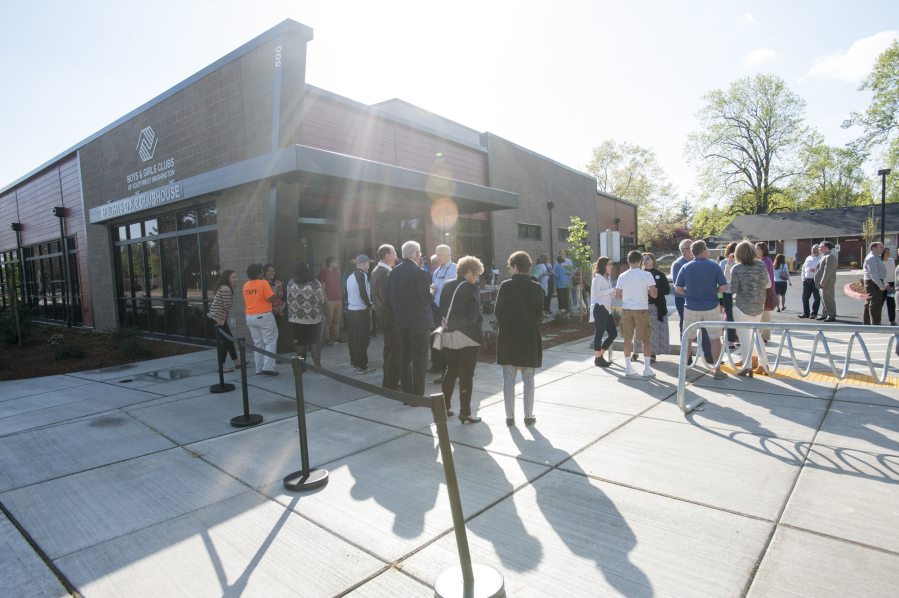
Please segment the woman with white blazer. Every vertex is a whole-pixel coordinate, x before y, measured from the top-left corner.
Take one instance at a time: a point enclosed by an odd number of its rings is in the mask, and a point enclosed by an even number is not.
[[[595,355],[594,362],[597,367],[609,367],[612,363],[604,358],[604,354],[611,346],[617,335],[617,331],[612,313],[612,301],[615,291],[610,279],[612,265],[609,257],[602,256],[598,259],[594,266],[591,292],[590,321],[595,323],[595,334],[593,344]],[[606,339],[602,340],[605,333]]]

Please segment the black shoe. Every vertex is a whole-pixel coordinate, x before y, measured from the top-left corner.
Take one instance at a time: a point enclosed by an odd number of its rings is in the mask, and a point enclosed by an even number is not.
[[[263,375],[271,376],[275,376],[279,375],[279,372],[270,370],[264,370],[260,373]]]
[[[810,318],[810,315],[808,314],[800,314],[796,317],[803,319],[807,319]]]
[[[514,418],[507,418],[506,420],[506,424],[509,428],[510,427],[514,426]]]
[[[686,366],[692,366],[693,362],[693,358],[692,355],[687,358]]]
[[[594,362],[595,366],[604,368],[608,367],[612,364],[603,357],[605,356],[598,356],[600,357],[595,357]]]
[[[466,415],[459,415],[459,419],[462,424],[471,423],[478,423],[482,421],[482,418],[476,416]]]
[[[534,425],[536,422],[536,418],[537,417],[534,416],[530,417],[526,417],[524,418],[524,422],[526,426]]]
[[[634,362],[638,362],[640,359],[638,354],[637,353],[633,353],[631,357],[631,360]]]

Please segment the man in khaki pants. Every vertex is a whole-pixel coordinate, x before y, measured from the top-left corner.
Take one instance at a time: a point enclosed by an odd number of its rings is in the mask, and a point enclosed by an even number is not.
[[[636,331],[637,337],[642,341],[644,350],[644,369],[642,375],[647,378],[655,376],[650,367],[651,353],[651,337],[648,304],[648,297],[656,298],[657,292],[653,275],[641,268],[642,253],[635,250],[629,253],[627,257],[630,269],[619,276],[616,285],[616,297],[622,301],[621,327],[624,340],[624,352],[625,372],[627,376],[635,375],[632,366],[631,358],[632,340]]]
[[[823,307],[823,313],[816,319],[831,322],[836,321],[835,287],[836,279],[836,271],[838,263],[837,257],[833,252],[834,245],[829,242],[825,242],[819,245],[819,251],[823,256],[819,264],[814,278],[816,286],[821,292]]]

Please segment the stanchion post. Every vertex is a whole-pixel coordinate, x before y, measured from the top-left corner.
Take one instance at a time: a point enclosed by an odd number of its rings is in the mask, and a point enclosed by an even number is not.
[[[243,409],[243,414],[232,418],[230,423],[234,427],[247,427],[260,424],[263,420],[262,415],[256,414],[250,414],[249,409],[247,374],[248,368],[246,358],[245,340],[239,337],[238,342],[239,359],[243,365],[241,369],[241,381]]]
[[[462,597],[467,598],[496,598],[505,596],[503,575],[497,570],[487,565],[472,564],[461,500],[452,452],[447,423],[446,407],[442,393],[430,395],[433,416],[436,426],[440,453],[443,464],[460,564],[449,568],[440,574],[434,584],[436,598]]]
[[[216,341],[218,368],[219,382],[210,386],[208,391],[211,393],[222,393],[231,391],[235,389],[235,385],[230,383],[225,383],[224,381],[223,362],[220,360],[223,355],[223,344],[224,340],[222,336],[222,330],[217,326],[215,327],[216,335]]]
[[[302,374],[303,360],[297,355],[291,361],[295,384],[297,411],[297,418],[302,470],[287,475],[283,480],[283,484],[286,489],[292,491],[302,491],[309,490],[326,485],[328,481],[328,471],[324,469],[314,469],[310,468],[307,432],[305,416],[305,407]]]

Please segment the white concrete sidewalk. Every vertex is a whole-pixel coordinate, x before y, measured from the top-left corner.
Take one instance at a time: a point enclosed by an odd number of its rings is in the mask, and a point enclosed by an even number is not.
[[[329,485],[310,493],[286,493],[280,479],[300,465],[292,375],[284,364],[278,377],[249,376],[251,410],[266,418],[261,426],[237,431],[227,422],[241,411],[239,390],[220,395],[208,394],[216,358],[210,350],[109,371],[0,383],[0,501],[10,518],[0,516],[0,596],[66,595],[66,584],[86,596],[429,596],[434,578],[457,559],[441,464],[429,410],[405,406],[312,374],[304,376],[311,461],[331,471]],[[519,397],[514,428],[505,426],[500,368],[479,363],[474,395],[485,423],[464,426],[453,418],[450,429],[473,557],[504,572],[508,596],[543,596],[895,596],[899,570],[899,390],[766,378],[716,380],[692,371],[688,390],[707,399],[703,410],[684,417],[673,402],[677,369],[673,356],[662,357],[653,380],[625,378],[619,363],[606,370],[594,367],[585,339],[548,350],[537,378],[537,425],[524,427]],[[345,344],[326,350],[324,365],[347,362]],[[361,378],[378,384],[381,371]],[[375,346],[369,353],[373,365],[380,365]]]

